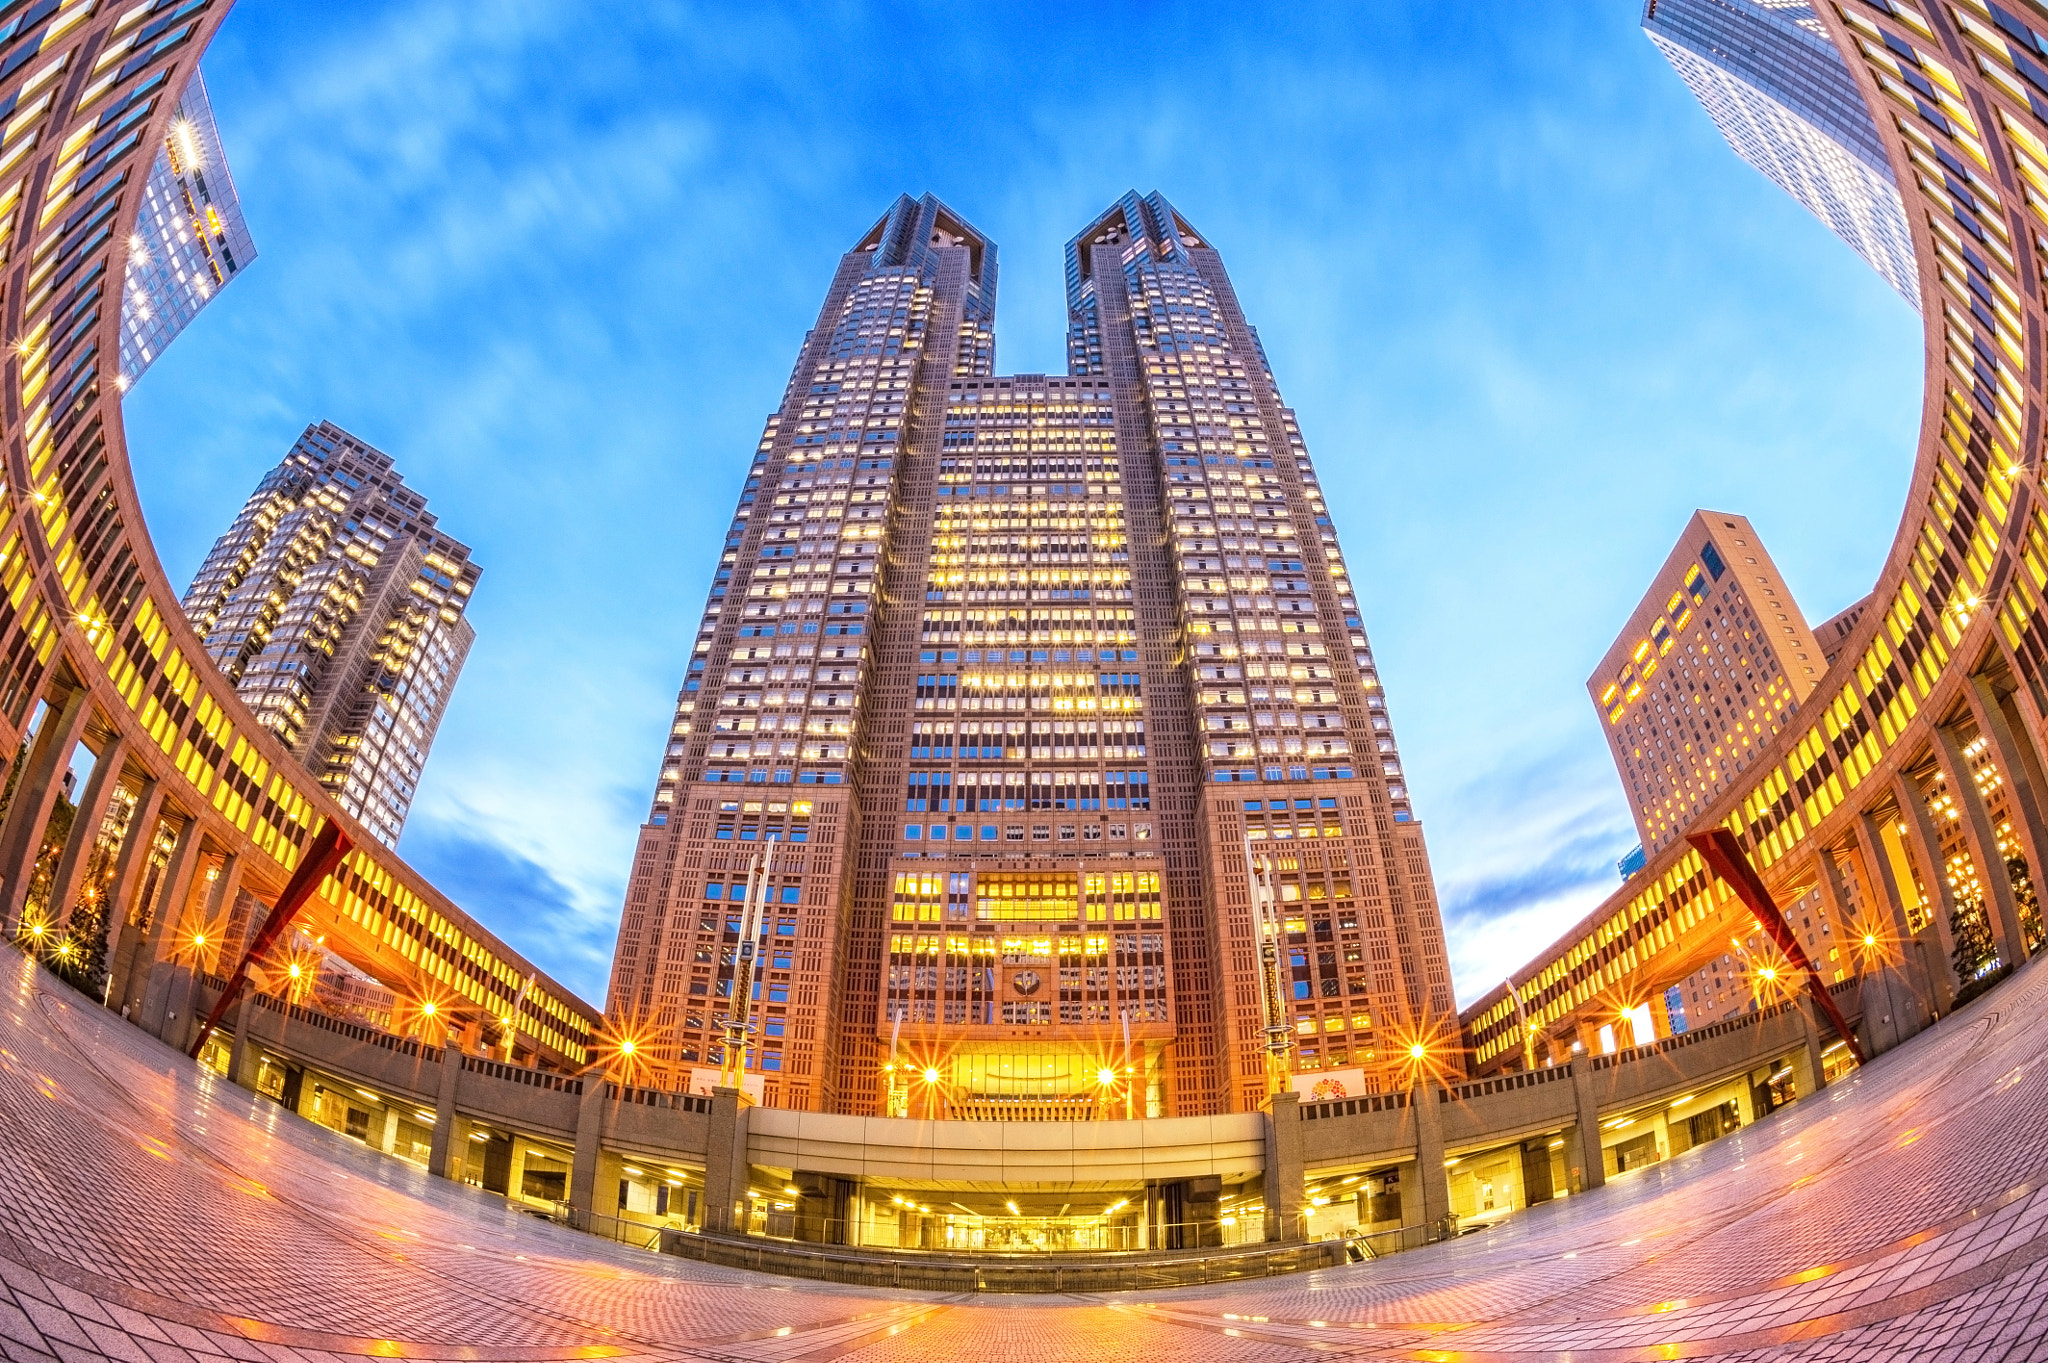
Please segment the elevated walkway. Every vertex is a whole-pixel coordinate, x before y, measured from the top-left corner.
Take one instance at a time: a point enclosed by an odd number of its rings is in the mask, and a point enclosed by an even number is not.
[[[304,1116],[448,1177],[620,1241],[705,1261],[869,1285],[927,1285],[946,1290],[1060,1291],[1252,1276],[1395,1252],[1576,1192],[1747,1125],[1822,1087],[1824,1041],[1800,1006],[1786,1003],[1639,1049],[1450,1086],[1305,1104],[1283,1094],[1270,1111],[1202,1117],[1072,1122],[924,1121],[746,1107],[738,1093],[682,1094],[520,1066],[400,1038],[268,997],[251,996],[212,1055],[215,1066]],[[1049,1226],[1031,1253],[1013,1256],[1023,1224]]]

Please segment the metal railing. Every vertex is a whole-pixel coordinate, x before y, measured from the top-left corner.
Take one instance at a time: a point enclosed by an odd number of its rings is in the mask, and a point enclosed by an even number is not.
[[[1342,1240],[1228,1250],[1203,1250],[1122,1255],[957,1255],[920,1251],[865,1250],[696,1232],[664,1230],[659,1235],[659,1251],[700,1262],[857,1286],[909,1288],[949,1292],[1029,1293],[1121,1290],[1192,1285],[1271,1276],[1335,1266],[1367,1257],[1352,1255]]]
[[[1459,1233],[1456,1215],[1449,1215],[1434,1225],[1420,1225],[1379,1232],[1347,1231],[1329,1242],[1343,1245],[1348,1262],[1358,1262],[1385,1257],[1444,1239],[1453,1238]]]
[[[666,1233],[675,1233],[674,1228],[654,1226],[624,1218],[578,1210],[564,1202],[557,1202],[549,1215],[550,1219],[576,1230],[644,1250],[660,1252],[661,1238]]]
[[[849,1285],[979,1293],[1051,1293],[1173,1287],[1275,1276],[1370,1261],[1458,1235],[1454,1216],[1435,1224],[1376,1232],[1350,1231],[1328,1240],[1222,1248],[1117,1252],[959,1252],[851,1247],[760,1236],[706,1232],[674,1225],[662,1226],[581,1211],[559,1202],[549,1218],[571,1228],[641,1249],[716,1265]]]
[[[624,1085],[606,1080],[606,1096],[627,1104],[691,1112],[708,1115],[712,1109],[711,1097],[692,1093]]]

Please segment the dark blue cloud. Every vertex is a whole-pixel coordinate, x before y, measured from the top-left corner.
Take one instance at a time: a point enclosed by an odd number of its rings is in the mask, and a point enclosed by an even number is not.
[[[1604,892],[1620,886],[1611,831],[1575,838],[1551,850],[1544,858],[1513,874],[1489,877],[1460,886],[1444,905],[1446,922],[1475,929],[1507,913],[1556,900],[1589,887]]]
[[[589,1001],[603,1001],[616,923],[580,910],[575,892],[542,865],[495,840],[477,835],[473,830],[428,820],[413,824],[404,843],[407,860],[452,899],[482,917],[510,945]]]

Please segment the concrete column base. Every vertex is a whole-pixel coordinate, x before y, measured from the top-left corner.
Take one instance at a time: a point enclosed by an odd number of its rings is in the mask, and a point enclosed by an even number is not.
[[[1591,1072],[1591,1056],[1581,1055],[1571,1061],[1576,1118],[1567,1140],[1567,1178],[1570,1192],[1577,1193],[1605,1186],[1604,1162],[1600,1138],[1600,1120]]]
[[[1860,1030],[1866,1056],[1873,1057],[1894,1048],[1924,1029],[1930,1020],[1918,993],[1904,977],[1899,966],[1887,965],[1863,975],[1859,984]]]
[[[593,1070],[582,1075],[584,1089],[578,1106],[576,1136],[568,1194],[572,1210],[586,1215],[594,1211],[604,1123],[608,1107],[608,1083],[602,1073]]]
[[[1270,1095],[1265,1106],[1265,1151],[1264,1168],[1265,1240],[1270,1243],[1295,1243],[1304,1239],[1303,1207],[1305,1190],[1305,1168],[1298,1095],[1289,1091]]]
[[[705,1163],[705,1229],[716,1232],[741,1233],[746,1230],[746,1197],[750,1175],[747,1145],[747,1117],[752,1102],[742,1090],[719,1087],[713,1090]]]
[[[1802,1045],[1791,1057],[1798,1098],[1805,1098],[1821,1092],[1826,1083],[1819,1029],[1814,1018],[1815,1005],[1810,998],[1801,997],[1797,1005],[1802,1025]]]
[[[250,1036],[257,1004],[254,989],[246,986],[235,1011],[235,1020],[228,1072],[230,1082],[245,1087],[253,1087],[253,1080],[245,1073],[251,1053]],[[384,1148],[390,1149],[388,1141]]]
[[[450,1045],[443,1048],[437,1098],[435,1126],[430,1148],[429,1167],[434,1175],[459,1181],[462,1173],[454,1165],[455,1159],[467,1160],[466,1133],[457,1129],[456,1099],[460,1076],[462,1055],[457,1047]]]
[[[1425,1083],[1410,1092],[1410,1106],[1415,1118],[1417,1178],[1422,1223],[1432,1238],[1448,1230],[1451,1213],[1442,1126],[1442,1091],[1433,1083]]]

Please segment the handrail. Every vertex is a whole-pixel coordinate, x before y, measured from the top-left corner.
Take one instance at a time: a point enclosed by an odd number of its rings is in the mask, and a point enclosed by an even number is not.
[[[1552,1066],[1530,1071],[1519,1071],[1460,1084],[1450,1089],[1445,1101],[1469,1099],[1569,1078],[1571,1071],[1568,1066]]]
[[[1383,1257],[1457,1233],[1452,1225],[1418,1226],[1380,1232],[1352,1232],[1328,1240],[1186,1250],[971,1253],[826,1245],[631,1222],[558,1204],[551,1219],[574,1229],[699,1262],[850,1285],[962,1292],[1032,1293],[1118,1290],[1193,1285],[1314,1270]]]
[[[945,1291],[1030,1293],[1116,1290],[1201,1284],[1335,1267],[1351,1259],[1343,1240],[1260,1246],[1242,1250],[1157,1251],[1099,1255],[951,1255],[925,1251],[832,1249],[782,1241],[665,1229],[661,1236],[661,1252],[708,1263],[853,1285],[903,1287]]]
[[[713,1101],[707,1096],[699,1094],[625,1085],[612,1081],[606,1081],[606,1097],[626,1104],[662,1108],[709,1115]]]

